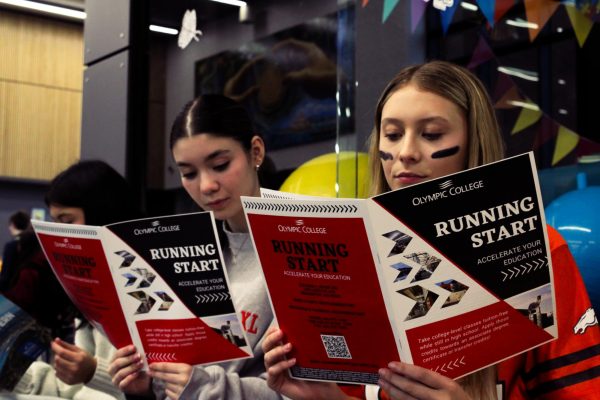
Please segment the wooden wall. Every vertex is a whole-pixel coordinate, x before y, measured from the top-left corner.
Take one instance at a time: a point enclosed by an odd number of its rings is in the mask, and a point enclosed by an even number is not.
[[[0,176],[41,180],[49,180],[72,163],[79,159],[82,97],[83,57],[83,25],[2,10],[0,11]]]

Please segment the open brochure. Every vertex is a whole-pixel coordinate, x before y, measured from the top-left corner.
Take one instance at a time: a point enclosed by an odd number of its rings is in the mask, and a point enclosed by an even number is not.
[[[0,294],[0,389],[12,391],[30,365],[34,361],[49,348],[51,338],[49,330],[41,326],[28,314],[22,309]]]
[[[117,348],[133,343],[149,363],[166,361],[196,365],[250,357],[252,353],[230,294],[230,287],[213,216],[210,212],[196,213],[143,219],[111,224],[103,227],[32,221],[37,236],[56,275],[75,304],[93,326],[103,332]]]
[[[295,348],[290,356],[297,359],[290,376],[306,379],[358,383],[376,383],[379,369],[394,360],[417,364],[455,379],[557,338],[557,331],[551,263],[544,215],[533,155],[529,153],[366,199],[285,199],[289,194],[266,193],[267,198],[244,197],[242,201],[278,324]]]

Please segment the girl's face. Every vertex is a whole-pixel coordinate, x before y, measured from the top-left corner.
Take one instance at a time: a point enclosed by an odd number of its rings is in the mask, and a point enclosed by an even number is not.
[[[390,96],[382,109],[381,126],[379,134],[379,153],[386,181],[392,190],[439,177],[465,169],[467,164],[468,133],[465,113],[454,103],[433,93],[421,90],[411,83],[399,89]]]
[[[53,221],[56,222],[71,224],[81,225],[85,224],[85,218],[83,209],[78,207],[70,207],[64,206],[57,204],[50,204],[49,209],[50,215]]]
[[[210,210],[214,212],[215,218],[227,221],[230,229],[235,232],[247,232],[247,227],[240,196],[260,196],[260,188],[256,171],[256,165],[260,165],[264,157],[264,142],[256,135],[252,140],[252,145],[249,156],[239,142],[231,138],[214,136],[210,134],[203,133],[188,137],[179,139],[171,150],[180,172],[183,187],[197,204],[204,210]]]

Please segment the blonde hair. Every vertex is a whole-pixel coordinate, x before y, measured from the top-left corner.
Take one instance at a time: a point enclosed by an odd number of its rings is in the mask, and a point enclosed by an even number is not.
[[[497,383],[497,372],[495,366],[491,366],[473,373],[457,380],[463,389],[472,399],[483,400],[497,400],[497,391],[496,387]]]
[[[369,165],[371,172],[371,183],[370,194],[375,195],[391,190],[384,176],[379,154],[379,142],[382,111],[390,96],[400,89],[410,84],[414,85],[421,90],[433,93],[454,103],[465,113],[468,132],[468,150],[467,169],[502,159],[504,155],[504,147],[500,129],[496,119],[494,110],[485,88],[478,78],[465,68],[445,61],[432,61],[427,63],[407,67],[402,69],[388,84],[378,100],[375,117],[375,125],[369,139]]]
[[[378,100],[375,117],[375,125],[369,138],[369,165],[371,172],[371,182],[370,195],[376,195],[390,190],[384,175],[379,155],[379,142],[382,111],[390,96],[400,89],[411,84],[424,91],[433,93],[455,103],[466,115],[468,135],[467,169],[503,159],[504,147],[501,133],[492,104],[485,88],[478,78],[465,68],[445,61],[434,61],[404,68],[388,84]],[[458,380],[463,390],[474,399],[487,400],[497,399],[496,386],[496,368],[492,366],[476,372]]]

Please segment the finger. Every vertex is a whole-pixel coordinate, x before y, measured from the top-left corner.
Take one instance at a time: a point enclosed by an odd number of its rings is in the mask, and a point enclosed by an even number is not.
[[[111,363],[116,360],[120,358],[124,358],[132,355],[136,353],[137,351],[134,345],[129,345],[124,347],[117,349],[111,360]]]
[[[191,367],[186,364],[181,363],[163,362],[157,362],[149,365],[149,369],[152,371],[167,373],[179,374],[191,368]]]
[[[265,353],[264,358],[264,364],[268,367],[277,363],[285,359],[285,356],[291,352],[292,348],[291,342],[284,345],[280,345]]]
[[[283,332],[279,328],[275,327],[270,327],[268,330],[265,338],[262,345],[263,350],[266,354],[270,350],[279,345],[283,338]]]
[[[80,362],[84,358],[86,353],[80,348],[76,346],[70,345],[66,347],[61,344],[56,344],[56,347],[52,347],[53,350],[56,356],[74,363]],[[54,342],[51,344],[54,345]]]
[[[418,399],[405,392],[404,392],[399,389],[395,387],[387,381],[383,379],[378,380],[378,384],[387,394],[391,399],[396,400],[418,400]]]
[[[403,375],[401,371],[408,369],[406,368],[398,368],[394,371],[384,368],[379,371],[381,379],[383,383],[387,382],[389,385],[386,390],[391,394],[393,394],[398,398],[409,395],[419,399],[431,399],[436,390],[424,384],[422,380],[414,380],[407,376]],[[413,370],[413,376],[419,376]]]
[[[54,364],[56,369],[68,369],[74,366],[74,363],[70,362],[70,361],[59,356],[55,356],[54,360]]]
[[[143,363],[140,361],[135,364],[131,364],[126,367],[120,369],[110,374],[113,378],[112,380],[115,385],[122,386],[124,381],[128,382],[134,379],[136,377],[130,378],[133,375],[137,375],[143,367]]]
[[[167,387],[165,387],[165,394],[166,394],[168,399],[174,400],[178,400],[181,393],[180,391],[174,391]]]
[[[136,380],[140,374],[142,372],[138,371],[125,376],[123,379],[119,379],[116,383],[114,378],[113,380],[113,384],[123,391],[126,390],[130,383]]]
[[[182,385],[186,384],[189,378],[188,374],[185,376],[181,374],[170,372],[165,372],[158,370],[150,370],[149,373],[154,379],[158,379],[163,381],[167,384],[172,383],[170,384]]]
[[[192,373],[193,367],[187,364],[181,363],[154,363],[149,366],[149,372],[151,376],[160,379],[182,386],[186,385],[189,380]]]
[[[296,364],[297,360],[296,358],[290,358],[292,359],[283,360],[277,363],[275,363],[267,367],[267,372],[269,376],[276,376],[282,374],[288,370],[290,368]]]
[[[182,384],[170,382],[165,382],[165,389],[170,391],[179,395],[182,393],[185,386],[185,384]]]
[[[113,359],[109,366],[108,371],[111,376],[115,375],[119,371],[128,367],[128,366],[132,366],[143,365],[140,353],[135,353],[130,355],[127,353],[128,355],[121,357]]]
[[[55,338],[53,342],[55,344],[59,346],[72,351],[76,351],[79,350],[79,347],[75,345],[65,341],[59,338]]]
[[[444,388],[448,382],[453,382],[451,379],[428,369],[418,366],[400,362],[391,362],[388,366],[391,371],[404,376],[410,379],[421,383],[432,388]]]

